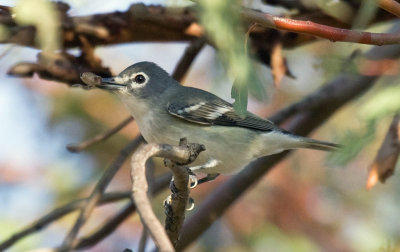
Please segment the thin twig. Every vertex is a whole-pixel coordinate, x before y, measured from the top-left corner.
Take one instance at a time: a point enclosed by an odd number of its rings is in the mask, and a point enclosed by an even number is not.
[[[85,141],[79,144],[71,144],[67,145],[67,149],[71,152],[77,153],[89,147],[90,146],[99,142],[107,140],[110,137],[115,134],[135,119],[131,116],[129,116],[117,125],[114,127],[104,132],[97,135],[93,138]]]
[[[30,234],[40,231],[48,225],[57,220],[81,208],[85,205],[89,198],[75,200],[53,210],[25,228],[14,234],[9,238],[0,243],[0,251],[3,251]],[[132,213],[136,210],[132,201],[133,206],[122,211],[100,228],[90,235],[79,240],[77,247],[79,249],[93,245],[105,237],[109,234]],[[122,192],[108,193],[104,194],[97,205],[101,205],[127,199],[131,200],[131,191],[127,192]],[[169,171],[159,176],[158,176],[154,183],[150,186],[152,195],[155,195],[168,186],[171,179],[171,175]],[[129,213],[127,209],[131,210]]]
[[[88,199],[89,198],[83,199],[75,200],[53,210],[25,228],[18,232],[14,234],[9,238],[0,243],[0,252],[8,248],[23,238],[33,233],[37,232],[41,230],[51,223],[76,210],[84,206]],[[105,204],[126,199],[130,199],[131,193],[129,192],[122,192],[120,193],[108,193],[103,195],[98,204]]]
[[[145,250],[148,236],[148,232],[146,226],[143,226],[143,228],[140,240],[139,241],[138,252],[144,252]]]
[[[173,78],[179,82],[181,82],[188,71],[194,60],[201,50],[205,44],[206,40],[203,36],[201,38],[194,40],[186,49],[183,55],[180,59],[175,68],[173,72],[172,77]]]
[[[106,237],[110,234],[137,209],[132,201],[131,204],[132,206],[128,205],[126,208],[109,220],[106,223],[93,233],[86,237],[80,239],[75,249],[81,249],[89,247],[94,245]],[[162,190],[167,187],[171,179],[171,174],[168,172],[158,177],[156,181],[152,184],[150,186],[151,191],[151,195],[154,195],[158,193]],[[131,197],[131,192],[130,195]]]
[[[244,193],[250,186],[254,184],[267,173],[271,170],[273,166],[284,158],[290,152],[285,152],[278,155],[269,156],[258,159],[250,164],[238,174],[222,185],[214,190],[212,194],[206,198],[197,210],[184,224],[180,241],[177,250],[182,250],[198,237],[218,218],[226,211],[228,207]],[[297,113],[287,126],[288,130],[300,135],[306,135],[321,124],[335,112],[339,108],[356,97],[367,91],[374,83],[379,78],[360,75],[350,74],[343,74],[324,86],[313,94],[303,100],[314,101],[310,98],[320,95],[326,98],[315,104],[313,108],[309,108],[308,104],[301,102],[308,108]],[[400,45],[388,47],[375,47],[364,55],[378,59],[383,58],[400,57]]]
[[[204,151],[204,146],[197,144],[191,144],[194,148],[190,148],[181,146],[173,146],[165,144],[158,145],[156,144],[148,144],[139,149],[132,157],[131,164],[132,190],[132,197],[137,207],[137,210],[142,221],[148,230],[158,248],[162,251],[174,251],[172,244],[168,237],[166,232],[157,218],[154,213],[147,195],[148,185],[145,175],[145,165],[147,160],[152,157],[161,157],[169,159],[179,163],[186,164],[192,162],[203,149]]]
[[[74,248],[77,244],[76,237],[80,229],[86,221],[97,204],[107,186],[110,182],[116,173],[118,171],[129,154],[133,152],[143,141],[142,136],[138,136],[121,150],[119,155],[112,164],[105,172],[90,195],[89,199],[85,205],[80,212],[80,214],[74,225],[66,237],[60,250],[61,251],[68,251]]]

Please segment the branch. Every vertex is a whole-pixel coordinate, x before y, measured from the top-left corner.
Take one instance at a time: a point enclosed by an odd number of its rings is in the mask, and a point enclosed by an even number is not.
[[[186,49],[183,55],[180,59],[173,72],[172,77],[173,78],[179,82],[181,82],[188,71],[194,60],[204,46],[206,41],[204,37],[202,37],[192,42]]]
[[[94,245],[109,235],[136,210],[135,204],[131,201],[122,211],[106,222],[106,223],[93,233],[79,240],[76,249],[81,249],[89,247]],[[166,174],[159,176],[155,182],[150,186],[151,190],[151,195],[158,194],[161,190],[165,189],[171,180],[171,175],[168,171]],[[130,196],[131,198],[131,191]]]
[[[145,252],[146,245],[148,236],[148,232],[146,227],[144,225],[143,228],[140,240],[139,241],[138,252]]]
[[[389,12],[398,17],[400,17],[400,3],[399,3],[394,0],[377,0],[379,7]]]
[[[189,190],[188,186],[190,173],[188,167],[184,166],[181,162],[177,162],[169,159],[165,159],[164,162],[168,168],[172,171],[173,175],[173,179],[171,182],[170,186],[172,194],[168,198],[164,203],[165,215],[166,213],[165,228],[167,235],[175,248],[180,237],[180,233],[185,217],[186,206],[189,198]],[[192,144],[188,144],[186,138],[181,138],[179,145],[181,147],[187,148],[193,157],[186,164],[193,162],[195,157],[201,152],[205,150],[204,145]]]
[[[270,14],[248,9],[242,9],[240,13],[245,20],[251,23],[256,23],[266,28],[270,28],[294,32],[297,33],[307,34],[327,39],[334,42],[338,41],[343,42],[349,42],[374,45],[379,45],[400,44],[400,34],[388,33],[376,33],[353,31],[353,30],[337,28],[308,21],[297,20],[275,16]]]
[[[250,164],[238,174],[222,185],[215,189],[211,195],[205,199],[198,209],[184,225],[182,231],[181,241],[178,245],[178,250],[181,250],[187,246],[196,239],[218,218],[223,214],[232,203],[236,200],[251,186],[271,170],[273,166],[283,159],[290,152],[285,152],[280,154],[264,157],[255,161]],[[305,98],[304,100],[314,101],[319,96],[326,98],[320,100],[319,104],[315,103],[313,107],[308,107],[308,103],[300,101],[308,110],[299,111],[287,126],[288,130],[300,135],[306,135],[321,124],[335,112],[339,108],[356,97],[367,91],[374,83],[379,78],[368,76],[344,74],[327,84],[313,94]],[[367,57],[378,59],[400,57],[400,45],[385,47],[375,47],[364,55]]]
[[[72,144],[67,145],[67,149],[71,152],[77,153],[87,148],[92,145],[106,140],[110,137],[115,134],[135,119],[131,115],[114,127],[104,132],[97,135],[93,138],[82,142],[82,143],[76,145]]]
[[[145,165],[148,159],[152,157],[161,157],[166,158],[181,164],[188,164],[195,160],[199,153],[204,150],[204,146],[199,144],[192,144],[185,146],[174,147],[174,146],[164,144],[160,145],[154,144],[148,144],[139,149],[132,157],[131,163],[132,191],[132,197],[137,207],[138,212],[144,225],[146,226],[156,245],[161,251],[175,251],[165,231],[153,212],[150,202],[147,195],[148,186],[145,175]],[[175,173],[182,171],[181,169],[171,170]]]
[[[101,178],[92,192],[88,200],[85,205],[81,210],[79,216],[74,225],[66,237],[60,250],[61,251],[68,251],[75,248],[77,244],[77,240],[75,239],[80,229],[84,224],[87,220],[103,194],[105,189],[121,166],[129,154],[133,152],[140,144],[143,140],[141,136],[139,136],[132,141],[126,146],[121,150],[119,155],[112,164],[106,171]]]
[[[148,7],[140,3],[131,5],[128,10],[123,12],[117,11],[110,13],[71,17],[64,14],[61,24],[61,35],[64,49],[69,48],[80,47],[82,43],[79,37],[84,36],[92,46],[116,44],[131,42],[156,42],[179,41],[188,41],[200,36],[199,34],[193,33],[188,28],[196,22],[194,14],[189,8],[167,8],[160,6],[149,5]],[[32,47],[36,46],[34,38],[37,30],[32,26],[22,26],[16,23],[10,11],[6,10],[0,13],[0,24],[4,24],[10,33],[9,37],[1,41],[1,43],[12,43]]]
[[[55,221],[76,210],[83,207],[88,200],[88,198],[84,199],[75,200],[53,210],[49,213],[40,218],[25,228],[14,234],[9,238],[5,240],[0,243],[0,252],[8,248],[23,238],[33,233],[40,231],[48,225]],[[130,192],[124,192],[122,193],[108,193],[103,195],[98,204],[105,204],[126,199],[130,199]]]
[[[8,70],[7,74],[12,76],[21,77],[31,77],[36,73],[42,78],[48,80],[52,80],[66,83],[70,85],[79,83],[82,84],[80,77],[81,73],[89,71],[101,76],[110,76],[111,74],[110,70],[101,66],[101,61],[93,65],[94,60],[89,60],[83,53],[78,57],[65,52],[53,52],[55,53],[47,52],[40,52],[37,57],[37,63],[27,62],[21,62],[14,65]],[[100,61],[93,53],[92,58]]]

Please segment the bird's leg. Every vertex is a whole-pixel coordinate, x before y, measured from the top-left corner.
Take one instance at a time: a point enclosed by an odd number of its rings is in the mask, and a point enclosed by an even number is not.
[[[208,175],[204,177],[197,181],[198,186],[199,185],[203,183],[215,180],[220,174],[218,173],[214,173],[216,174],[206,174]]]
[[[198,166],[190,167],[189,174],[189,183],[188,187],[191,189],[195,188],[197,185],[214,180],[215,179],[221,174],[217,173],[208,173],[207,170],[208,170],[215,167],[220,163],[219,161],[214,159],[209,159],[205,164]],[[194,171],[203,173],[207,173],[207,176],[202,178],[198,180],[194,172]]]

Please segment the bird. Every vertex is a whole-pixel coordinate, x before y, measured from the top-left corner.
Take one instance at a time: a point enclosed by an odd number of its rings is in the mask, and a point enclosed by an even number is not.
[[[221,174],[232,174],[238,172],[249,163],[258,158],[279,153],[286,150],[303,148],[327,151],[334,151],[340,148],[338,144],[311,139],[293,134],[279,127],[272,122],[249,112],[244,116],[237,113],[232,104],[213,94],[204,90],[182,85],[171,77],[166,71],[153,62],[139,62],[128,67],[115,77],[101,78],[96,86],[101,89],[107,90],[117,95],[135,119],[143,138],[149,143],[178,145],[180,139],[185,137],[189,142],[203,144],[206,150],[200,154],[190,168],[191,172],[206,174],[206,181],[212,180]]]

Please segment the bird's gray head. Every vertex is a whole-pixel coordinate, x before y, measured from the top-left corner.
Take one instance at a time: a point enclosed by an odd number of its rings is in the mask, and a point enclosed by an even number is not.
[[[138,99],[156,96],[161,94],[171,86],[179,85],[179,83],[172,79],[166,71],[154,63],[150,62],[140,62],[130,66],[121,72],[118,76],[109,78],[102,78],[101,84],[96,86],[103,89],[110,90],[120,95],[127,96],[133,96]]]

